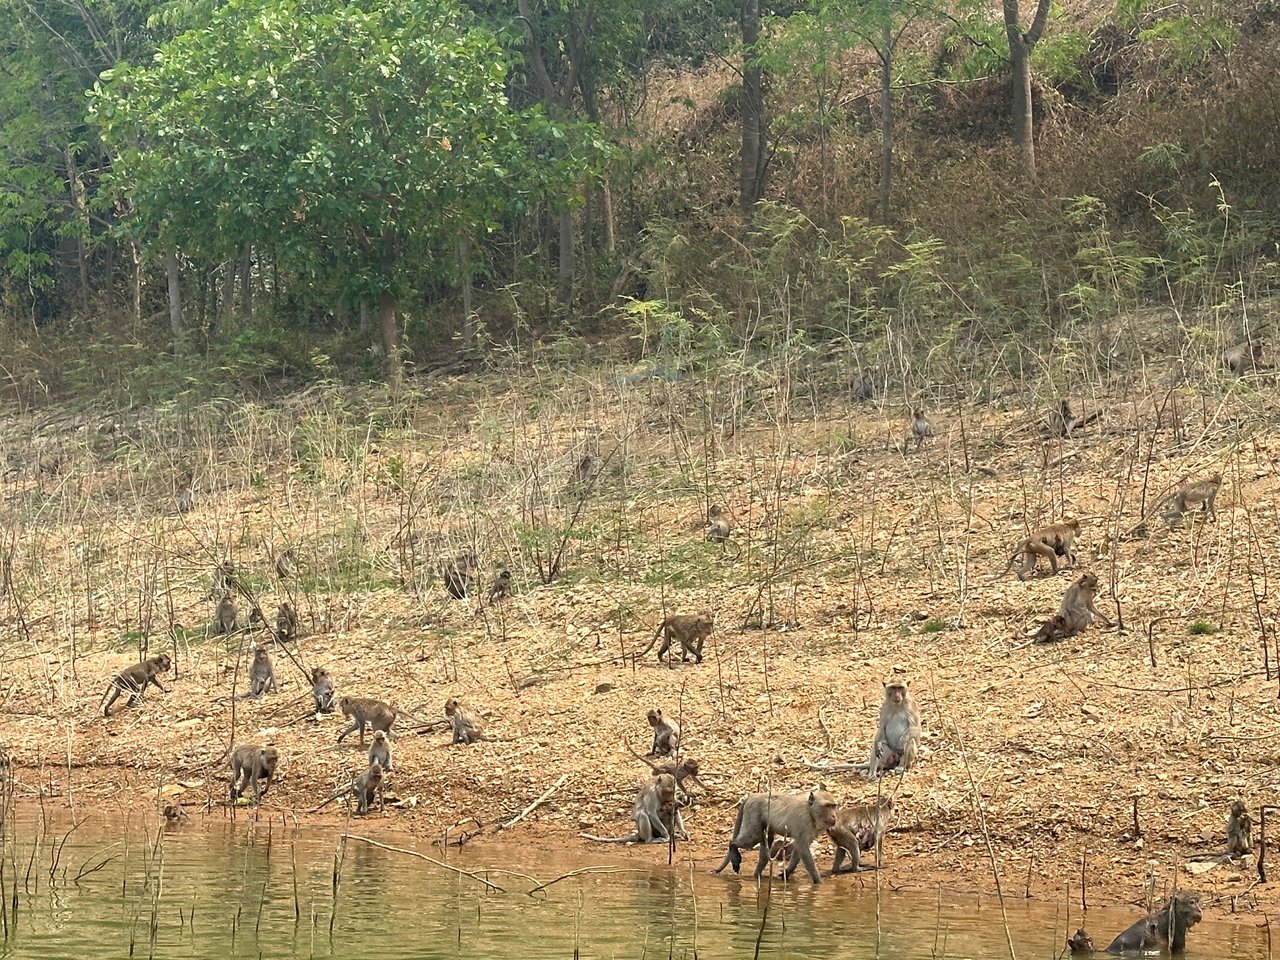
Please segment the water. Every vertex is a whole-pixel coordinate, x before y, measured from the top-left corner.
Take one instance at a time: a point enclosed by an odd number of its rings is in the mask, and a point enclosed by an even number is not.
[[[421,860],[352,840],[346,843],[335,902],[332,882],[339,831],[258,821],[241,812],[235,821],[212,816],[167,829],[125,815],[89,817],[74,831],[69,820],[52,819],[42,833],[39,820],[20,812],[3,867],[5,897],[12,896],[16,860],[18,907],[0,944],[2,958],[177,958],[444,957],[525,960],[588,958],[751,958],[760,940],[759,956],[773,958],[950,958],[980,960],[1009,957],[998,903],[929,891],[881,891],[878,939],[874,878],[835,878],[814,889],[808,882],[771,886],[768,904],[751,880],[708,876],[706,864],[651,868],[614,851],[570,850],[574,858],[549,858],[527,849],[501,872],[488,869],[513,853],[499,844],[447,854],[450,864],[481,873],[506,891],[500,892]],[[1067,931],[1063,908],[1014,900],[1006,905],[1017,958],[1058,957]],[[1188,957],[1267,958],[1266,930],[1255,922],[1206,921],[1190,932]],[[1136,918],[1136,910],[1091,910],[1087,925],[1100,947]],[[350,832],[445,859],[437,847],[384,833],[385,824],[356,822]],[[581,872],[530,896],[533,886],[579,869],[604,866],[611,872]]]

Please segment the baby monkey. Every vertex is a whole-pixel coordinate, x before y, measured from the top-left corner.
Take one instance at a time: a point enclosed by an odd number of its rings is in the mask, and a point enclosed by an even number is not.
[[[661,710],[651,709],[646,714],[647,721],[653,729],[653,740],[649,756],[672,756],[677,752],[680,742],[680,727],[675,721],[664,720]]]
[[[1251,830],[1252,822],[1251,817],[1245,804],[1240,800],[1236,800],[1231,806],[1226,829],[1228,855],[1234,858],[1250,855],[1252,848]]]
[[[713,505],[708,508],[706,540],[715,543],[725,543],[729,541],[731,530],[731,521],[727,512],[719,505]]]
[[[1067,949],[1070,954],[1076,954],[1093,953],[1095,950],[1094,942],[1087,932],[1082,928],[1078,928],[1074,934],[1066,940],[1066,945]]]
[[[1072,549],[1080,527],[1079,520],[1074,518],[1039,528],[1021,542],[999,577],[1003,577],[1010,571],[1021,554],[1022,563],[1017,573],[1020,580],[1025,580],[1034,573],[1041,557],[1048,559],[1054,576],[1060,571],[1058,559],[1063,557],[1074,567],[1077,559]]]

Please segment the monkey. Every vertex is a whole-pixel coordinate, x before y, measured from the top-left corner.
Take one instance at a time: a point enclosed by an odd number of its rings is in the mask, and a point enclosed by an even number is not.
[[[228,559],[216,565],[211,575],[211,583],[208,598],[213,599],[226,596],[238,587],[237,570],[235,561]]]
[[[1073,569],[1078,559],[1073,551],[1074,541],[1079,532],[1080,524],[1078,519],[1073,518],[1036,529],[1032,534],[1021,542],[1004,569],[996,579],[1006,576],[1021,553],[1023,561],[1017,573],[1020,580],[1026,580],[1036,569],[1041,556],[1049,560],[1053,576],[1060,572],[1058,558],[1065,558]]]
[[[446,590],[452,598],[462,600],[467,598],[471,581],[477,571],[478,563],[474,553],[468,551],[457,554],[453,558],[441,561],[438,567],[439,572],[443,579]]]
[[[365,730],[366,726],[389,733],[391,727],[398,715],[398,711],[384,702],[377,699],[344,697],[339,702],[339,707],[344,717],[352,717],[352,723],[343,729],[337,737],[337,742],[341,742],[349,733],[359,730],[361,747],[365,745]]]
[[[510,596],[512,574],[504,568],[499,573],[490,589],[486,598],[486,606],[491,606],[500,600]]]
[[[176,511],[180,514],[185,514],[191,511],[194,506],[194,486],[191,478],[189,475],[181,482],[175,498]]]
[[[850,394],[855,403],[874,399],[877,389],[877,384],[873,375],[866,371],[860,371],[852,377],[850,384]]]
[[[1215,502],[1222,483],[1222,476],[1220,472],[1215,472],[1211,476],[1186,484],[1169,496],[1162,504],[1168,504],[1168,508],[1163,517],[1170,528],[1180,523],[1184,515],[1198,504],[1202,506],[1203,511],[1210,520],[1216,522]]]
[[[665,774],[673,776],[676,780],[678,790],[686,796],[691,796],[685,785],[685,781],[690,780],[704,790],[708,790],[706,784],[699,779],[700,772],[700,763],[695,759],[686,757],[681,759],[678,764],[673,762],[655,763],[646,757],[639,754],[626,740],[626,746],[629,752],[648,766],[655,776]]]
[[[667,618],[661,623],[646,647],[632,655],[633,660],[637,660],[652,649],[659,636],[663,637],[657,656],[660,664],[675,640],[679,641],[682,653],[682,662],[687,662],[689,655],[693,653],[696,663],[703,663],[702,649],[705,639],[710,633],[714,625],[713,615],[709,610],[695,615],[674,615]]]
[[[839,808],[837,824],[826,832],[835,845],[835,853],[832,874],[862,871],[861,852],[874,850],[877,860],[882,856],[883,839],[889,828],[895,804],[890,796],[877,796],[868,803]],[[841,869],[846,856],[851,860],[851,866]]]
[[[476,714],[462,706],[456,698],[449,698],[444,705],[444,712],[446,717],[452,720],[452,738],[451,745],[476,743],[490,738],[483,733],[481,720]]]
[[[367,814],[375,795],[380,795],[383,784],[383,769],[377,761],[372,761],[363,774],[353,778],[349,786],[340,789],[310,812],[314,813],[341,797],[355,796],[357,800],[357,809],[360,814]]]
[[[1044,622],[1033,637],[1031,642],[1037,644],[1053,642],[1073,636],[1073,632],[1068,629],[1065,618],[1060,614],[1056,614]]]
[[[590,453],[584,453],[577,462],[572,472],[570,483],[576,486],[584,487],[588,485],[600,474],[600,461]]]
[[[325,669],[316,666],[311,673],[312,693],[315,705],[316,714],[324,713],[329,714],[334,713],[334,703],[335,691],[333,682]]]
[[[708,524],[706,535],[706,541],[714,543],[725,543],[729,541],[732,528],[729,514],[720,505],[713,505],[709,507],[707,516]]]
[[[230,802],[235,803],[242,795],[247,786],[253,785],[255,803],[259,802],[274,778],[279,759],[279,753],[276,747],[253,744],[236,746],[229,756],[228,765],[232,772],[230,784]]]
[[[294,578],[297,573],[297,566],[295,557],[291,548],[286,548],[277,555],[275,562],[275,568],[278,579],[282,581]]]
[[[1067,949],[1070,954],[1093,953],[1095,950],[1094,942],[1087,932],[1082,928],[1078,928],[1076,932],[1066,940],[1066,945]]]
[[[1242,376],[1257,370],[1266,369],[1263,356],[1264,341],[1260,338],[1254,338],[1238,344],[1224,351],[1223,359],[1230,373],[1236,376]]]
[[[235,604],[232,600],[229,593],[226,593],[218,604],[213,631],[215,635],[232,634],[236,629],[236,620],[238,612]]]
[[[1072,410],[1068,398],[1062,398],[1058,409],[1050,411],[1046,418],[1045,429],[1045,435],[1070,439],[1072,430],[1078,421]]]
[[[884,697],[867,767],[869,780],[877,779],[884,771],[893,770],[904,773],[910,770],[916,761],[921,729],[918,710],[905,682],[892,682],[884,685]]]
[[[646,714],[648,722],[653,729],[653,740],[649,756],[671,756],[677,753],[680,742],[680,727],[675,721],[664,720],[661,710],[651,709]]]
[[[642,781],[637,784],[637,796],[632,808],[632,814],[635,824],[635,832],[624,837],[608,838],[580,832],[581,837],[598,842],[619,843],[646,843],[669,842],[673,834],[679,839],[687,839],[676,801],[676,782],[674,777],[668,774],[661,774],[650,781]]]
[[[377,762],[384,772],[393,772],[392,754],[390,742],[385,732],[380,730],[375,730],[372,735],[368,756],[370,764]]]
[[[914,437],[917,451],[921,449],[925,439],[933,436],[933,429],[931,423],[925,416],[923,409],[917,409],[914,413],[914,419],[912,425],[912,432]]]
[[[126,706],[133,706],[141,701],[148,685],[152,684],[163,692],[168,692],[159,681],[158,675],[169,671],[173,663],[168,654],[158,654],[129,667],[117,674],[110,682],[103,696],[100,706],[104,718],[108,716],[110,708],[122,693],[129,693]]]
[[[794,840],[789,837],[777,836],[769,846],[769,860],[781,867],[791,859],[794,854],[795,846]]]
[[[249,622],[250,628],[258,628],[265,625],[265,617],[260,606],[255,603],[251,606],[249,618]]]
[[[1066,636],[1072,636],[1083,631],[1090,623],[1095,616],[1100,619],[1109,627],[1113,627],[1114,623],[1096,607],[1095,598],[1098,591],[1098,579],[1093,573],[1084,573],[1067,588],[1057,614],[1061,618],[1067,631]]]
[[[271,659],[267,650],[264,646],[259,645],[255,648],[254,658],[249,670],[250,688],[247,697],[258,698],[267,692],[278,692],[278,688]]]
[[[1233,857],[1249,856],[1252,849],[1252,841],[1251,836],[1252,820],[1247,808],[1243,801],[1237,799],[1231,806],[1226,829],[1228,856]]]
[[[292,603],[286,600],[278,605],[276,617],[276,637],[282,641],[291,641],[296,639],[298,635],[298,618],[297,613]]]
[[[180,801],[176,801],[167,805],[162,809],[162,814],[166,820],[171,823],[181,823],[189,821],[189,816],[187,812]]]
[[[802,861],[814,885],[822,883],[812,852],[813,841],[818,831],[828,831],[838,825],[837,804],[826,792],[816,790],[808,793],[785,795],[761,793],[747,796],[740,802],[732,836],[725,858],[712,873],[721,873],[726,866],[731,866],[736,874],[740,871],[743,851],[760,847],[759,859],[754,874],[756,880],[761,876],[768,862],[770,846],[776,836],[790,837],[795,845],[789,862],[783,873],[784,879],[789,878]]]
[[[1172,953],[1184,953],[1187,930],[1202,920],[1201,897],[1185,894],[1179,894],[1170,898],[1163,908],[1139,920],[1116,937],[1105,950],[1109,953],[1116,954],[1147,951],[1166,948]]]

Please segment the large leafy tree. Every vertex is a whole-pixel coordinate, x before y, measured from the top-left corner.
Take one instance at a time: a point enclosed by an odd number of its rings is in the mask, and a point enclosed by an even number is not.
[[[164,251],[176,249],[217,260],[250,243],[270,251],[280,264],[299,276],[321,279],[354,302],[376,302],[393,381],[400,377],[397,307],[419,281],[457,270],[457,245],[543,190],[564,191],[589,162],[588,145],[535,109],[512,110],[504,90],[508,66],[494,37],[449,0],[369,0],[361,5],[334,5],[331,0],[230,0],[205,27],[188,31],[161,47],[153,67],[117,67],[96,92],[95,115],[119,153],[115,177],[132,199],[137,229],[147,231]]]

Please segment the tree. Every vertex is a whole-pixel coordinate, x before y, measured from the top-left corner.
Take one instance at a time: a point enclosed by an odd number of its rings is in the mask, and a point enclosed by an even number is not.
[[[1043,34],[1052,0],[1037,0],[1030,28],[1023,32],[1019,22],[1019,0],[1003,0],[1003,17],[1009,45],[1009,60],[1012,76],[1012,99],[1015,143],[1021,151],[1024,175],[1029,182],[1034,182],[1036,175],[1031,63],[1032,50]]]
[[[761,26],[760,0],[740,0],[739,20],[743,43],[741,114],[741,137],[739,183],[739,203],[744,217],[749,217],[755,205],[764,195],[768,156],[768,126],[764,93],[764,75],[757,46],[760,40]]]
[[[114,181],[134,202],[134,230],[157,238],[159,248],[220,261],[239,255],[247,243],[270,251],[278,264],[302,278],[325,279],[351,303],[376,302],[393,385],[401,376],[398,308],[417,282],[434,275],[454,276],[460,239],[496,226],[497,217],[548,190],[559,191],[581,174],[591,150],[561,148],[577,142],[574,129],[553,125],[538,109],[511,110],[505,92],[507,65],[493,36],[449,0],[371,0],[363,10],[317,0],[231,0],[216,12],[208,26],[187,31],[160,48],[154,67],[121,66],[96,90],[94,114],[118,152]]]

